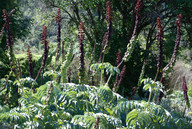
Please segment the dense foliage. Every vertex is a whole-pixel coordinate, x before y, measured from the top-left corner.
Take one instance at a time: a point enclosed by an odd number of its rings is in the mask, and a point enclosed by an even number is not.
[[[189,0],[183,1],[179,0],[175,3],[165,0],[150,1],[144,0],[130,1],[124,0],[120,2],[115,0],[107,1],[95,0],[91,1],[87,0],[78,1],[72,0],[45,0],[39,1],[29,0],[25,0],[21,3],[11,0],[6,2],[2,2],[5,7],[2,11],[2,16],[0,38],[1,53],[0,56],[0,68],[1,72],[0,77],[0,128],[65,128],[70,129],[87,128],[100,129],[121,128],[142,128],[156,129],[165,128],[184,128],[188,129],[192,128],[191,111],[190,113],[192,92],[188,77],[184,75],[180,75],[182,91],[176,91],[168,87],[168,82],[178,55],[180,47],[186,40],[190,39],[190,15],[187,15],[187,10],[191,5]],[[28,38],[22,39],[27,33],[26,28],[31,24],[31,29]],[[25,18],[32,20],[25,24]],[[25,4],[31,3],[28,9]],[[22,12],[16,7],[21,6]],[[189,5],[184,9],[187,2]],[[179,9],[183,10],[181,15]],[[36,7],[35,11],[32,10]]]
[[[188,123],[189,118],[183,118],[180,116],[173,113],[169,112],[161,106],[156,104],[152,102],[149,104],[145,101],[128,100],[124,98],[120,95],[116,93],[112,92],[110,88],[106,86],[102,86],[98,88],[94,86],[82,85],[71,83],[62,83],[58,84],[52,81],[48,82],[37,89],[37,93],[33,94],[33,90],[29,87],[31,87],[37,83],[31,78],[26,78],[19,80],[23,83],[20,86],[24,88],[19,93],[23,96],[19,98],[20,107],[10,108],[7,106],[1,106],[0,111],[0,120],[2,127],[7,126],[11,127],[14,126],[18,128],[93,128],[96,122],[96,118],[99,117],[99,123],[98,127],[103,129],[108,128],[171,128],[191,128],[192,125]],[[3,91],[1,95],[3,96]]]

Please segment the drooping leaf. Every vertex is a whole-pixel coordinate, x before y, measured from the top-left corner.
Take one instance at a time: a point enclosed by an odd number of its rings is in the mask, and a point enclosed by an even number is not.
[[[153,120],[153,116],[150,112],[139,109],[135,109],[133,110],[127,114],[126,121],[126,123],[127,127],[132,128],[137,128],[135,129],[139,128],[137,129],[141,128],[143,129],[146,128],[151,128],[160,129],[160,127],[158,123],[154,121]]]

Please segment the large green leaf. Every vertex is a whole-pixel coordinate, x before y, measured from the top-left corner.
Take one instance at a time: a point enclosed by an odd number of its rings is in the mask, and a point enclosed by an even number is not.
[[[113,109],[113,116],[117,117],[121,119],[124,126],[126,125],[126,115],[131,111],[134,109],[138,108],[143,109],[144,109],[144,104],[147,102],[141,101],[136,101],[132,100],[130,101],[124,101],[117,104]]]
[[[113,93],[111,89],[107,86],[101,86],[98,90],[99,101],[99,105],[106,106],[110,104],[110,103],[113,99]]]
[[[140,129],[140,128],[145,129],[150,129],[148,128],[152,129],[152,128],[156,129],[160,129],[160,127],[157,121],[156,123],[153,119],[153,115],[150,112],[139,109],[135,109],[133,110],[127,114],[126,121],[126,123],[127,127],[131,128]]]
[[[84,115],[78,115],[74,116],[71,122],[75,124],[78,124],[86,128],[92,129],[94,127],[97,117],[99,117],[99,128],[103,129],[107,129],[119,127],[122,127],[122,123],[120,119],[107,115],[108,114],[99,113],[93,114],[95,113],[87,113]]]

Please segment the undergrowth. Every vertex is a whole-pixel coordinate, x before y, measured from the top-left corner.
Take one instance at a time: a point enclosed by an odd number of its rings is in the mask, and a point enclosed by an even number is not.
[[[154,103],[150,101],[150,105],[145,101],[128,100],[120,95],[114,92],[108,87],[104,86],[98,87],[93,86],[76,84],[72,83],[57,83],[53,81],[49,81],[45,84],[36,89],[37,91],[34,95],[31,87],[23,87],[28,83],[32,84],[31,81],[33,81],[35,86],[35,81],[29,78],[26,78],[24,83],[20,86],[24,88],[19,90],[21,95],[22,95],[19,99],[20,106],[18,107],[11,108],[5,105],[0,107],[0,119],[1,125],[8,125],[8,127],[23,128],[66,128],[70,129],[81,128],[93,128],[95,124],[97,116],[99,119],[99,128],[107,129],[108,128],[171,128],[191,128],[192,126],[189,122],[190,118],[182,116],[171,111],[170,112],[161,106]],[[5,89],[4,92],[0,92],[2,97],[6,91]],[[52,85],[52,89],[50,90],[51,85]],[[48,98],[48,93],[50,95]]]

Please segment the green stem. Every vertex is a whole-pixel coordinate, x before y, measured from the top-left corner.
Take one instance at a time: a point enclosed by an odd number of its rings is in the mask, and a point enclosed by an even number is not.
[[[151,91],[149,95],[148,104],[149,106],[150,102],[152,93],[152,88]]]
[[[155,103],[155,100],[157,93],[156,91],[155,94],[153,98],[153,102]]]
[[[103,70],[101,70],[101,79],[100,86],[104,85],[103,84],[103,79],[102,74],[103,76]],[[103,65],[105,55],[103,52],[103,56],[101,64],[102,63]]]
[[[100,86],[102,86],[103,82],[102,74],[104,73],[102,73],[103,71],[102,69],[101,71],[101,75]]]
[[[111,73],[105,85],[106,86],[107,86],[111,78],[112,74]]]

